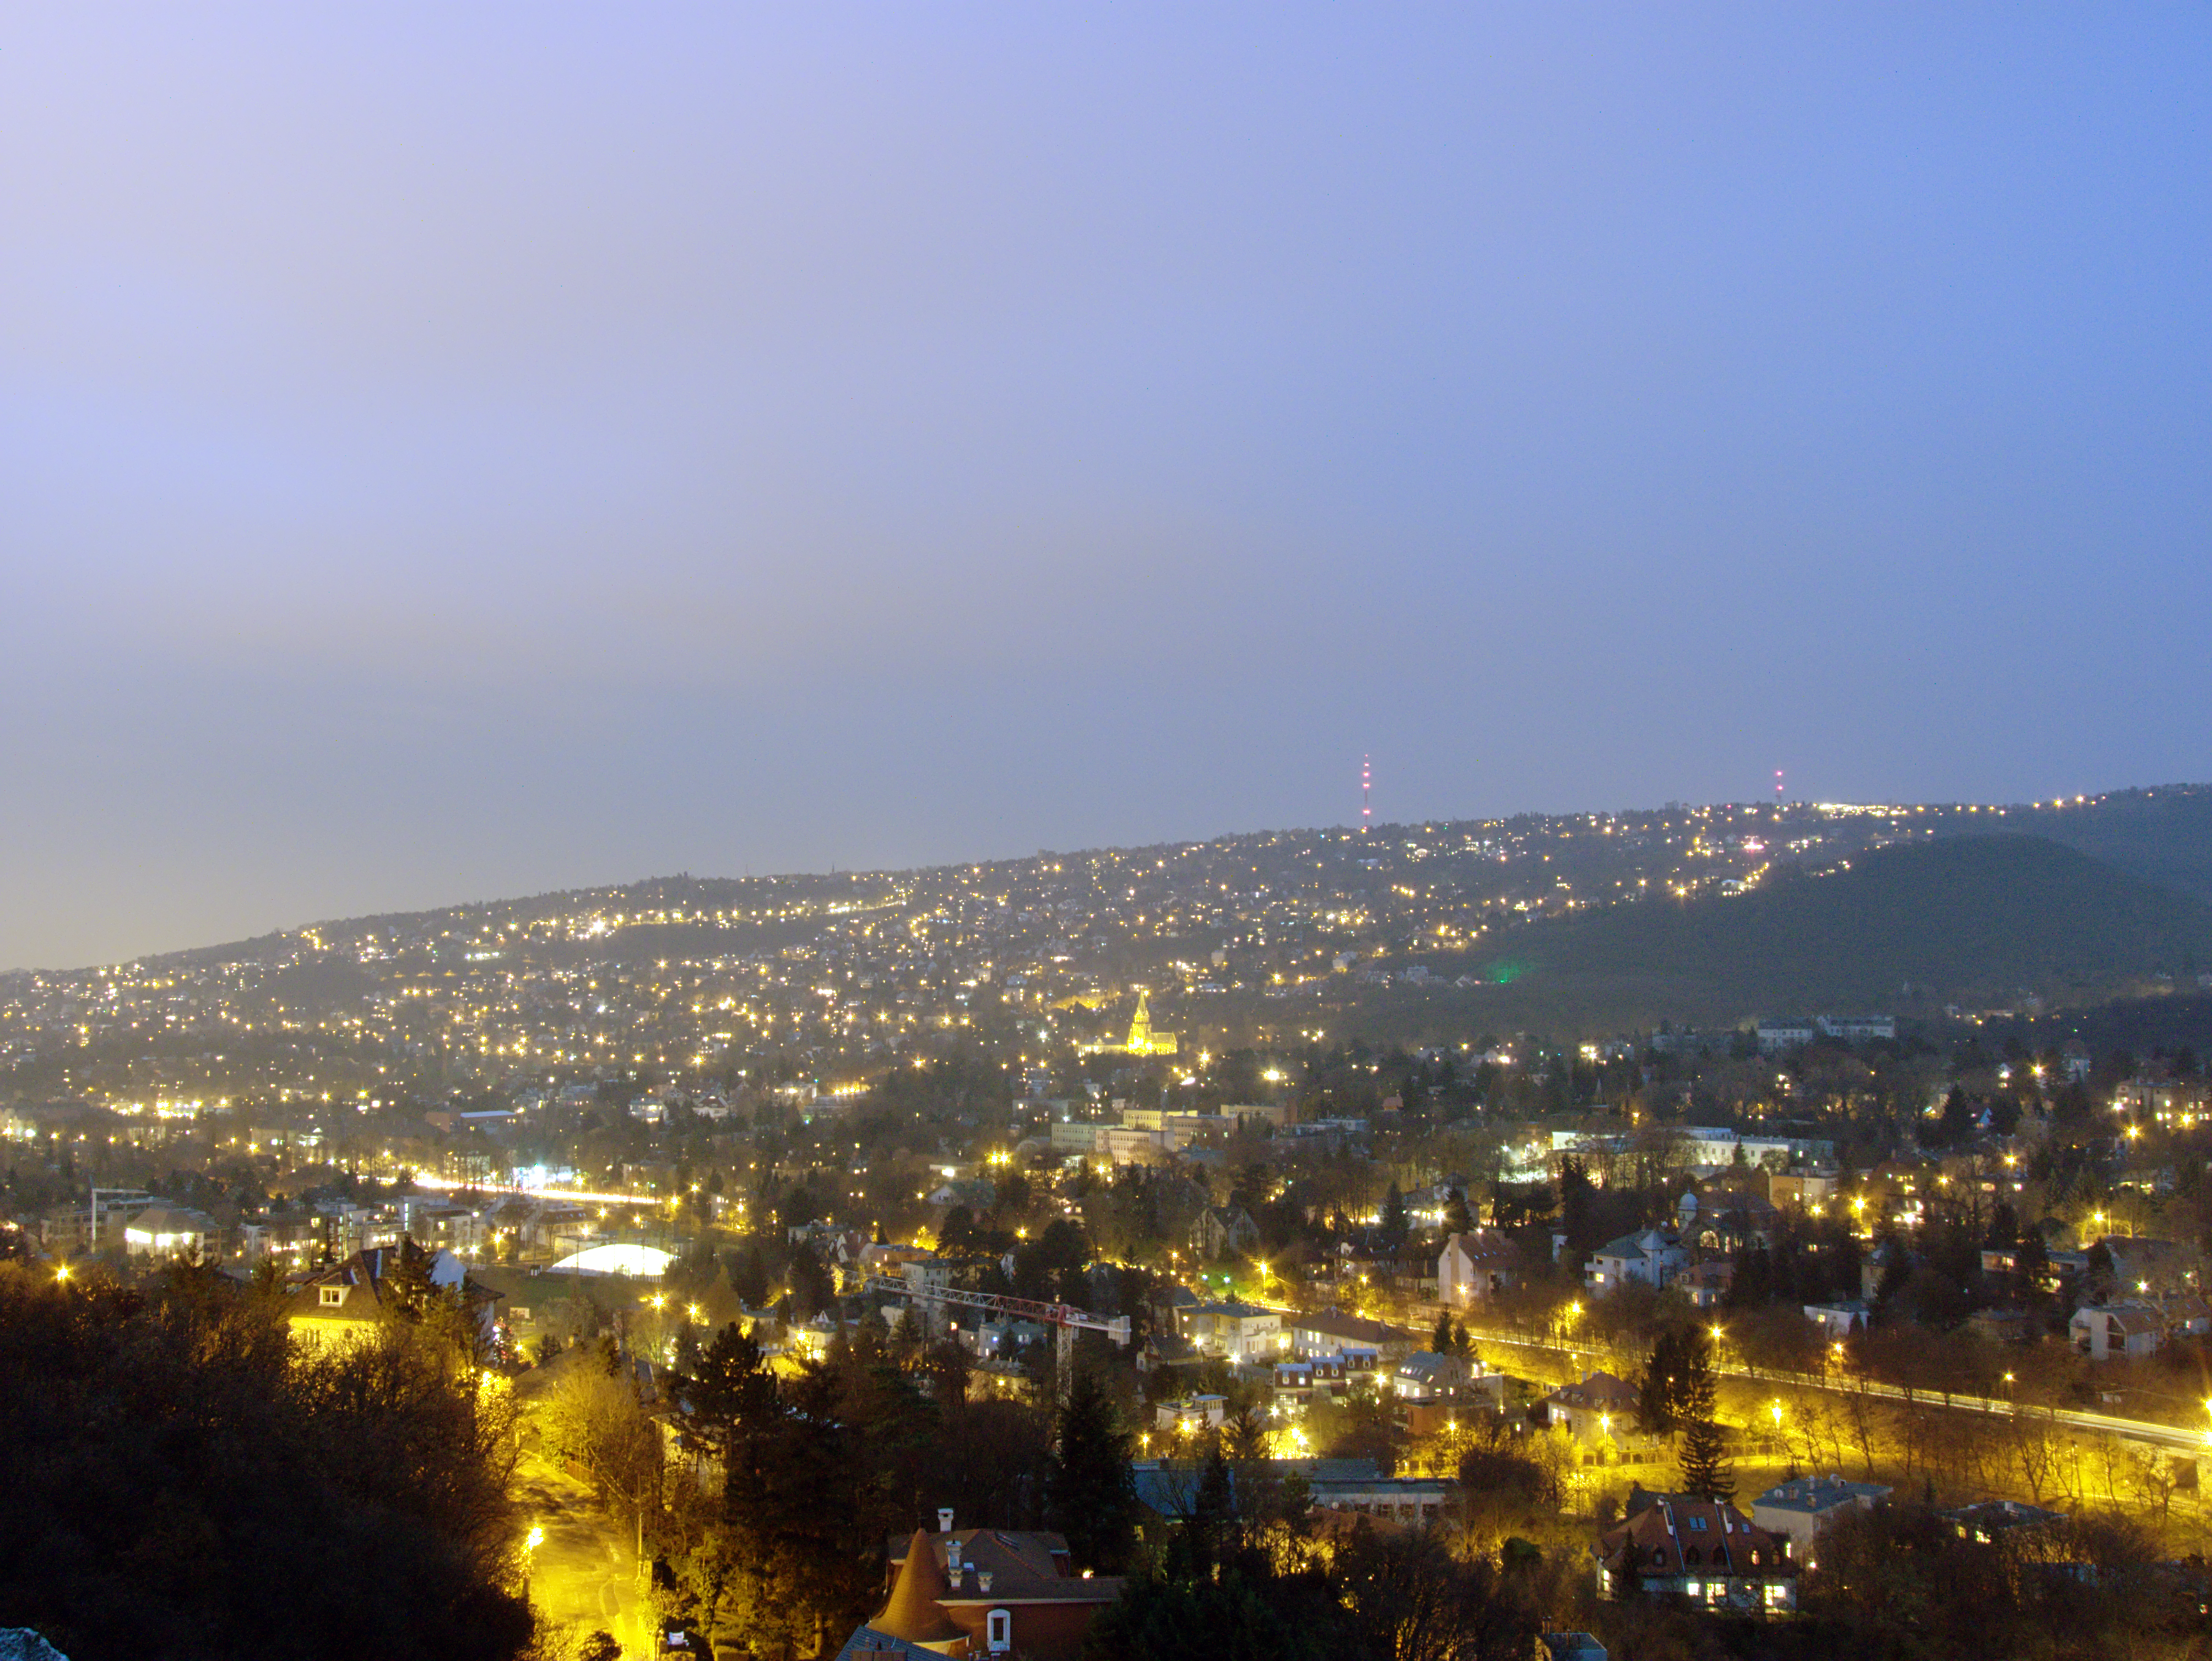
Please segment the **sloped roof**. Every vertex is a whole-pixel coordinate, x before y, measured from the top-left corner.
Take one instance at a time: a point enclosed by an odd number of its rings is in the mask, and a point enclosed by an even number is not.
[[[838,1653],[837,1661],[878,1661],[885,1657],[897,1658],[899,1661],[938,1661],[943,1652],[926,1648],[879,1630],[870,1624],[863,1624],[852,1634]]]
[[[1492,1264],[1516,1266],[1522,1262],[1522,1254],[1517,1244],[1501,1234],[1491,1229],[1479,1229],[1474,1232],[1454,1234],[1449,1237],[1444,1250],[1447,1253],[1455,1246],[1473,1264]]]
[[[915,1643],[943,1642],[963,1635],[944,1611],[940,1600],[950,1591],[946,1579],[926,1534],[917,1530],[911,1538],[897,1578],[884,1609],[868,1624],[874,1631]]]
[[[915,1542],[926,1542],[936,1573],[947,1589],[939,1595],[940,1604],[986,1603],[993,1606],[1032,1603],[1110,1603],[1119,1597],[1123,1583],[1119,1577],[1084,1578],[1072,1573],[1066,1541],[1056,1532],[968,1529],[945,1535],[916,1534],[902,1547],[895,1543],[891,1553],[904,1579],[906,1558],[913,1554]],[[948,1546],[958,1543],[962,1573],[957,1584],[947,1571]],[[981,1588],[981,1573],[989,1573],[993,1580],[988,1596]]]
[[[1389,1343],[1410,1342],[1414,1336],[1410,1331],[1376,1321],[1332,1313],[1300,1313],[1285,1317],[1287,1324],[1296,1331],[1312,1332],[1342,1341],[1379,1346]]]
[[[1638,1573],[1664,1576],[1705,1572],[1731,1575],[1790,1576],[1796,1572],[1777,1536],[1754,1525],[1732,1505],[1674,1494],[1654,1494],[1647,1506],[1600,1537],[1595,1554],[1608,1568],[1618,1572],[1632,1559]]]
[[[1591,1373],[1581,1383],[1563,1386],[1547,1397],[1547,1401],[1568,1407],[1595,1409],[1607,1411],[1620,1411],[1632,1409],[1638,1399],[1637,1389],[1615,1375],[1602,1370]]]

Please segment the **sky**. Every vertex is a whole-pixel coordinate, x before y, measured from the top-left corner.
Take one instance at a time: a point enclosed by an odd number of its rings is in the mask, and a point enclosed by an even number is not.
[[[1378,821],[1759,797],[1781,767],[1793,798],[1995,801],[2211,777],[2212,10],[2200,6],[896,4],[214,6],[164,2],[0,11],[0,966],[81,966],[337,918],[650,877],[906,865],[1355,821],[1361,757],[1372,755]]]

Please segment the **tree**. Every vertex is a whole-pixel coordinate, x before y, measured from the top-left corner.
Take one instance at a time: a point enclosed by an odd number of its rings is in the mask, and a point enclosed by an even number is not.
[[[1454,1353],[1454,1343],[1451,1318],[1448,1310],[1439,1312],[1437,1324],[1431,1340],[1431,1349],[1433,1353],[1448,1355]]]
[[[1637,1428],[1644,1435],[1671,1435],[1679,1427],[1678,1406],[1683,1364],[1682,1336],[1672,1330],[1660,1333],[1638,1382]]]
[[[1679,1480],[1681,1491],[1711,1500],[1724,1500],[1733,1495],[1735,1487],[1731,1470],[1725,1458],[1720,1428],[1711,1418],[1692,1420],[1684,1426],[1679,1453]]]
[[[520,1529],[507,1492],[514,1443],[504,1397],[460,1379],[416,1331],[393,1325],[328,1352],[295,1352],[276,1312],[239,1292],[206,1285],[148,1292],[70,1282],[0,1264],[0,1605],[9,1624],[37,1626],[70,1655],[246,1655],[266,1652],[270,1633],[307,1628],[301,1645],[320,1656],[402,1661],[509,1661],[530,1640],[527,1607],[505,1590]]]
[[[1393,1180],[1389,1186],[1382,1217],[1381,1229],[1385,1239],[1394,1245],[1403,1241],[1408,1231],[1408,1214],[1402,1192],[1397,1182]]]
[[[1447,1234],[1472,1234],[1474,1226],[1473,1217],[1463,1192],[1456,1186],[1449,1191],[1443,1213],[1443,1226]]]
[[[556,1451],[586,1473],[603,1498],[629,1514],[640,1510],[658,1491],[662,1470],[659,1433],[640,1401],[635,1380],[626,1374],[611,1374],[579,1350],[545,1397],[541,1420],[545,1435]]]
[[[1078,1369],[1057,1421],[1057,1443],[1047,1476],[1048,1512],[1054,1527],[1066,1536],[1077,1567],[1115,1573],[1127,1560],[1133,1540],[1135,1497],[1131,1440],[1102,1381],[1088,1369]]]

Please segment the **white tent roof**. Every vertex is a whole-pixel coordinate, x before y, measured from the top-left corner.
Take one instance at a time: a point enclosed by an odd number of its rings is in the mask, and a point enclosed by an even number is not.
[[[552,1265],[548,1273],[572,1273],[659,1278],[675,1259],[672,1253],[657,1248],[635,1244],[607,1244],[581,1250]]]

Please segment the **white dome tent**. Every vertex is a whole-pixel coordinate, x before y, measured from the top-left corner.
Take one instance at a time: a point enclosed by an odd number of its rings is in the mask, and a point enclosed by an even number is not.
[[[551,1265],[547,1273],[659,1279],[675,1260],[674,1253],[640,1244],[606,1244],[582,1249]]]

